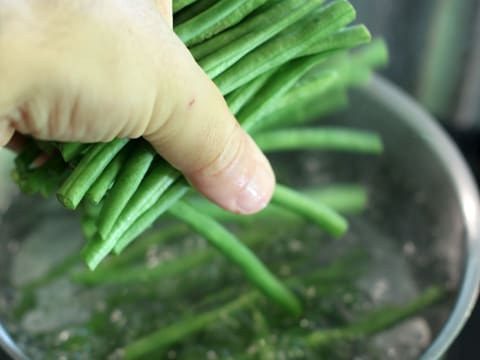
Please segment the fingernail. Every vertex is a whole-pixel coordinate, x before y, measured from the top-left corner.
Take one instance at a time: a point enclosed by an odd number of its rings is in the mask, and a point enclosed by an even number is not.
[[[261,210],[266,207],[271,198],[275,181],[272,169],[266,161],[266,160],[259,162],[257,161],[254,173],[243,190],[237,195],[236,204],[237,211],[242,214],[250,214]]]

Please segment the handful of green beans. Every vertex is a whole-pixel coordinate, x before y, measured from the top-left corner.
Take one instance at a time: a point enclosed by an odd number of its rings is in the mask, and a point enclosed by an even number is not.
[[[188,47],[198,62],[219,88],[242,127],[246,129],[266,152],[302,149],[324,149],[378,154],[382,151],[382,142],[376,134],[346,128],[306,127],[304,123],[345,105],[347,88],[365,81],[373,68],[386,62],[386,51],[382,42],[375,42],[353,54],[346,51],[370,41],[370,34],[363,25],[349,25],[355,18],[355,10],[347,0],[336,0],[323,5],[323,0],[248,0],[244,1],[176,0],[174,4],[175,31]],[[145,140],[116,139],[108,143],[90,144],[42,142],[32,139],[17,157],[13,177],[22,191],[29,194],[38,193],[48,197],[55,192],[62,205],[81,214],[86,243],[81,255],[92,271],[110,253],[118,254],[162,216],[169,215],[192,228],[239,268],[259,291],[294,315],[300,315],[302,307],[297,297],[253,253],[250,249],[199,204],[183,199],[191,189],[181,174],[158,155]],[[278,184],[272,202],[277,208],[304,218],[316,224],[333,236],[341,236],[347,229],[346,219],[327,204],[315,201],[294,189]],[[49,153],[48,161],[36,167],[33,162],[43,153]]]

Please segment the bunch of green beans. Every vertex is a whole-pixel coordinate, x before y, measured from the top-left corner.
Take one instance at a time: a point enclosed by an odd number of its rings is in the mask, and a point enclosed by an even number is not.
[[[352,55],[347,50],[370,42],[370,34],[363,25],[349,25],[355,18],[355,10],[347,0],[335,0],[323,5],[323,0],[249,0],[245,1],[175,0],[174,5],[174,30],[189,48],[198,62],[219,88],[241,125],[251,133],[263,150],[270,151],[305,149],[329,149],[377,154],[382,151],[382,142],[376,134],[351,129],[329,128],[301,128],[296,126],[345,104],[346,90],[367,78],[372,69],[386,61],[386,52],[383,43],[377,42]],[[166,212],[206,238],[213,246],[241,269],[245,275],[262,293],[293,314],[301,314],[301,304],[294,294],[233,234],[199,207],[181,200],[191,189],[181,174],[158,155],[145,140],[116,139],[108,143],[91,144],[40,142],[32,139],[18,156],[13,176],[22,191],[29,194],[38,193],[47,196],[55,192],[60,203],[69,209],[82,211],[84,231],[87,242],[81,254],[92,271],[110,253],[118,254]],[[315,202],[299,192],[278,184],[273,197],[273,204],[317,224],[333,236],[341,236],[348,228],[346,220],[332,208],[320,202]],[[49,159],[39,167],[34,161],[43,153],[49,153]]]

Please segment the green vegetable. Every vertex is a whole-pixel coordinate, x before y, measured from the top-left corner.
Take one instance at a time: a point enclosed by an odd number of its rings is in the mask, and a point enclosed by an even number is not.
[[[254,10],[264,4],[268,0],[248,0],[240,2],[235,0],[221,0],[198,15],[176,27],[175,31],[185,44],[189,46],[200,42],[211,37],[216,34],[238,23],[246,16]]]
[[[300,193],[283,186],[277,184],[272,200],[273,204],[284,207],[301,215],[313,222],[316,223],[333,236],[339,236],[345,233],[348,226],[346,220],[341,216],[330,208],[321,203],[313,201]]]
[[[380,136],[371,132],[342,128],[322,127],[321,129],[317,128],[288,129],[272,131],[255,135],[254,139],[263,151],[267,152],[288,150],[309,149],[326,149],[340,151],[352,151],[360,153],[369,153],[378,154],[383,151],[383,145]]]
[[[58,191],[57,196],[61,203],[68,208],[73,209],[77,208],[86,193],[110,162],[127,143],[129,139],[117,139],[109,143],[101,144],[97,145],[90,149],[86,155],[75,168],[73,172]]]
[[[409,303],[402,306],[394,307],[390,306],[377,310],[366,316],[363,320],[341,328],[315,331],[308,335],[305,341],[309,346],[317,347],[330,345],[334,342],[345,341],[350,341],[363,338],[385,330],[414,315],[421,310],[426,308],[445,299],[447,293],[442,287],[432,286],[423,292],[420,296]]]
[[[93,184],[86,194],[86,198],[90,203],[95,204],[99,204],[103,199],[114,183],[117,176],[121,170],[126,159],[129,153],[129,147],[126,147],[114,158],[103,172],[97,179]]]
[[[58,146],[59,150],[62,155],[63,159],[67,162],[71,161],[81,154],[81,153],[87,149],[89,145],[76,142],[65,142],[67,143],[62,143]]]
[[[247,83],[256,77],[261,75],[271,69],[284,64],[315,44],[330,33],[353,21],[355,17],[355,11],[348,1],[339,0],[333,2],[322,8],[307,21],[303,24],[298,24],[293,31],[280,34],[270,41],[262,45],[256,51],[245,55],[239,61],[232,65],[229,69],[217,76],[218,72],[211,72],[205,69],[210,76],[213,77],[216,84],[224,95]],[[318,24],[324,25],[320,29]]]
[[[299,5],[297,0],[292,1],[281,2],[248,21],[240,27],[231,29],[231,33],[221,34],[217,40],[216,36],[213,40],[226,43],[219,45],[215,52],[208,56],[199,60],[199,63],[207,74],[213,79],[224,72],[238,62],[248,56],[256,58],[258,62],[269,61],[264,55],[268,49],[261,52],[256,48],[264,44],[269,44],[268,40],[272,39],[276,35],[304,17],[321,4],[324,0],[314,0],[310,1],[303,6]],[[246,83],[261,74],[257,74],[244,83]],[[284,43],[283,49],[288,48],[288,44]],[[222,89],[217,79],[216,84]],[[263,26],[269,22],[271,26]],[[231,76],[232,80],[237,78],[235,76]],[[230,91],[224,91],[224,95]],[[192,50],[195,57],[195,50]],[[273,68],[281,64],[270,67]],[[282,46],[281,43],[276,46]]]
[[[186,223],[197,232],[202,235],[216,248],[243,271],[246,277],[264,293],[291,313],[298,316],[301,312],[301,306],[295,296],[276,279],[255,255],[231,233],[214,220],[205,215],[198,212],[183,201],[179,201],[169,209],[169,213],[178,219]]]
[[[119,216],[140,185],[144,177],[151,165],[155,155],[154,151],[149,144],[142,141],[136,144],[133,152],[124,164],[116,181],[105,200],[99,218],[98,225],[98,234],[101,239],[107,239]]]
[[[198,0],[175,0],[171,3],[173,3],[173,12],[176,13],[189,5],[190,5],[196,2]]]
[[[360,132],[342,132],[338,129],[278,131],[279,127],[305,121],[306,114],[313,116],[344,104],[347,86],[364,80],[381,57],[380,47],[374,52],[365,51],[351,56],[346,55],[346,50],[369,41],[371,36],[363,25],[346,27],[355,17],[354,8],[345,0],[335,0],[321,7],[322,0],[303,1],[295,0],[250,0],[242,2],[230,0],[182,0],[174,2],[175,20],[175,31],[191,49],[193,54],[208,75],[217,85],[244,128],[255,135],[260,144],[267,150],[310,148],[348,149],[378,153],[381,149],[381,142],[373,135]],[[113,251],[118,254],[165,213],[183,216],[175,211],[175,204],[188,192],[189,186],[179,172],[158,156],[144,140],[117,139],[107,144],[47,143],[33,147],[37,151],[44,148],[53,155],[61,153],[36,169],[28,169],[29,163],[19,158],[14,176],[21,189],[29,193],[39,192],[46,195],[57,189],[57,197],[64,206],[71,209],[83,208],[82,227],[88,242],[81,252],[89,268],[93,269]],[[222,233],[234,245],[236,237],[205,214],[201,214],[184,203],[179,203],[197,215],[192,219],[181,218],[202,233],[243,269],[249,279],[266,293],[291,310],[296,306],[292,296],[271,276],[258,280],[250,267],[266,268],[251,254],[246,257],[250,263],[246,265],[217,235]],[[300,218],[314,222],[335,236],[346,231],[347,225],[344,219],[330,208],[279,185],[274,196],[274,212],[288,221],[296,221]],[[212,224],[213,233],[196,225],[197,216],[204,216]],[[232,215],[228,221],[247,222],[237,219]],[[246,252],[235,244],[233,251]],[[315,100],[319,103],[306,110]],[[89,208],[88,202],[96,206]]]
[[[137,237],[147,229],[158,219],[160,215],[167,211],[172,205],[186,194],[190,188],[186,181],[180,178],[171,188],[169,188],[163,196],[159,198],[150,206],[146,206],[146,210],[139,217],[134,219],[131,223],[126,221],[123,223],[127,225],[121,232],[117,230],[109,236],[116,242],[114,250],[116,254],[118,254]]]

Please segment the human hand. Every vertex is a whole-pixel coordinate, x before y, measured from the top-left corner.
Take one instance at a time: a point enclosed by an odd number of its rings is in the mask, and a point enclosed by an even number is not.
[[[240,213],[252,213],[264,207],[271,197],[274,186],[274,175],[267,160],[248,135],[238,125],[217,88],[196,63],[187,49],[172,31],[171,0],[115,0],[93,1],[67,0],[2,0],[0,6],[0,146],[7,144],[15,133],[30,135],[39,139],[61,141],[102,142],[124,137],[134,138],[143,137],[150,142],[160,155],[185,174],[194,187],[210,199],[228,210]]]

